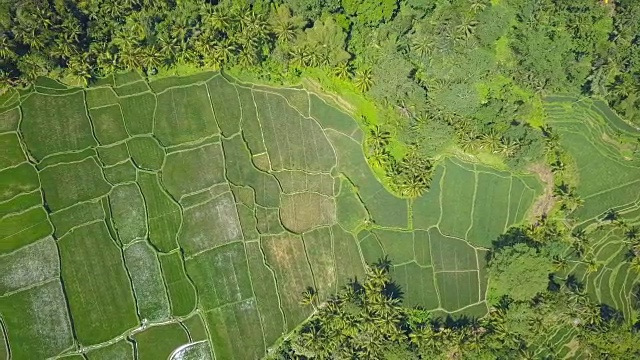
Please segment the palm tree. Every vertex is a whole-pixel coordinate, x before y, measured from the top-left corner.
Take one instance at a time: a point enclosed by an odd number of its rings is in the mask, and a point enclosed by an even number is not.
[[[604,215],[602,219],[605,221],[608,221],[612,223],[617,220],[619,219],[619,214],[617,210],[613,209],[609,209]]]
[[[561,198],[566,196],[572,192],[573,191],[571,187],[566,183],[564,181],[554,187],[553,191],[554,195],[555,195]]]
[[[83,86],[87,86],[90,80],[93,76],[91,66],[89,65],[87,57],[88,53],[73,57],[68,63],[68,70],[69,74],[75,81],[79,83]]]
[[[418,178],[413,176],[405,176],[400,180],[396,186],[399,193],[403,196],[409,198],[416,198],[422,195],[427,189],[430,184],[425,183],[425,182]]]
[[[584,204],[584,200],[578,195],[572,192],[568,197],[564,199],[562,206],[562,208],[569,211],[569,212],[573,212],[575,210],[583,204]]]
[[[14,47],[10,39],[4,34],[0,34],[0,59],[12,59],[15,55],[13,48],[15,48]]]
[[[326,55],[326,52],[321,51],[320,45],[316,44],[309,45],[308,43],[303,46],[304,53],[303,60],[305,65],[311,67],[317,67],[322,64],[326,57],[323,57],[323,55]]]
[[[262,42],[267,36],[270,31],[270,25],[265,19],[264,14],[257,13],[253,11],[247,12],[245,17],[243,17],[248,23],[242,28],[247,30],[248,34],[255,38],[256,42]]]
[[[488,132],[482,135],[481,140],[482,147],[492,153],[496,152],[500,146],[502,140],[500,135],[493,129]]]
[[[411,41],[409,46],[412,52],[417,54],[422,57],[429,55],[433,50],[435,43],[429,38],[421,36],[414,36]]]
[[[524,360],[532,360],[536,359],[536,357],[535,353],[532,349],[525,347],[524,347],[519,350],[519,359]]]
[[[456,131],[458,141],[463,151],[472,153],[478,151],[482,146],[481,141],[474,131],[470,130],[465,130],[467,131],[461,129],[461,131]]]
[[[568,267],[568,263],[567,259],[562,256],[558,255],[555,255],[552,260],[554,267],[557,271],[565,271]]]
[[[115,19],[120,18],[125,14],[126,8],[122,2],[118,1],[107,1],[102,4],[102,6],[100,10],[106,14],[111,18]]]
[[[595,258],[591,258],[587,260],[587,266],[586,273],[588,274],[593,273],[599,271],[600,267],[601,267],[602,263],[597,261]]]
[[[53,57],[57,57],[66,60],[73,56],[78,52],[75,46],[70,42],[62,38],[56,38],[54,45],[50,48],[49,52]]]
[[[45,46],[45,40],[41,34],[35,29],[30,29],[19,37],[17,33],[15,38],[19,38],[23,43],[27,44],[31,48],[37,50],[43,50]],[[15,34],[18,31],[14,31]]]
[[[600,310],[599,306],[593,304],[586,300],[584,300],[579,308],[580,317],[584,322],[584,324],[593,328],[598,328],[602,325],[603,321],[601,314],[601,310]]]
[[[333,74],[337,77],[341,79],[347,79],[351,77],[351,70],[350,66],[348,62],[344,61],[337,64],[333,69]]]
[[[119,58],[119,53],[113,49],[113,47],[108,44],[104,43],[99,43],[101,44],[93,43],[89,50],[94,58],[96,59],[97,72],[102,75],[105,75],[113,73],[118,70]]]
[[[237,57],[239,65],[243,67],[244,68],[248,68],[256,64],[257,59],[256,57],[255,50],[251,48],[244,48]]]
[[[120,62],[125,69],[129,70],[140,69],[141,67],[141,59],[142,51],[140,47],[128,47],[120,50],[119,55],[120,53]]]
[[[586,252],[588,248],[588,240],[585,233],[583,229],[578,229],[573,232],[571,236],[571,245],[574,250],[579,256],[583,256]]]
[[[283,43],[288,43],[292,41],[296,38],[297,29],[291,22],[288,21],[284,22],[278,22],[273,25],[273,32],[275,33],[277,40]]]
[[[517,151],[519,147],[519,143],[515,140],[508,139],[502,138],[499,145],[497,150],[504,156],[506,157],[510,157],[514,156]]]
[[[545,138],[548,147],[552,150],[557,149],[559,142],[559,136],[557,132],[551,127],[548,125],[546,125],[542,127],[542,133]]]
[[[14,85],[13,79],[11,77],[8,72],[3,69],[0,69],[0,87],[9,87]]]
[[[640,228],[639,228],[636,226],[631,226],[625,233],[625,238],[630,241],[634,241],[634,240],[638,239],[638,238],[640,234]]]
[[[374,267],[379,268],[383,270],[388,274],[392,266],[392,262],[391,261],[387,255],[381,257],[375,262],[373,264]]]
[[[362,92],[367,92],[373,85],[372,73],[371,68],[365,68],[356,72],[356,76],[354,82],[358,89]]]
[[[637,91],[636,85],[634,80],[629,76],[619,76],[616,80],[616,82],[611,86],[609,91],[616,97],[620,98],[625,99]]]
[[[565,165],[563,161],[558,157],[550,164],[552,172],[554,173],[561,172],[565,169]]]
[[[241,4],[243,5],[234,6],[232,10],[233,17],[235,18],[238,25],[241,30],[247,28],[251,26],[251,22],[255,17],[256,15],[254,11],[250,9],[247,5]]]
[[[145,72],[153,72],[157,70],[163,63],[163,59],[161,54],[155,46],[148,46],[143,49],[140,55],[140,62]]]
[[[236,50],[235,46],[228,40],[224,40],[213,45],[210,56],[213,60],[220,65],[224,65],[224,64],[228,63],[233,56]]]
[[[466,40],[467,39],[471,38],[475,31],[475,27],[478,25],[478,21],[470,17],[467,17],[463,18],[460,25],[456,26],[456,31],[460,37]]]
[[[306,306],[311,305],[316,311],[316,307],[315,303],[317,300],[317,293],[314,288],[309,286],[302,292],[302,296],[300,301],[300,305]]]
[[[389,160],[390,156],[391,156],[386,149],[375,148],[367,155],[367,159],[369,163],[372,167],[384,168]]]
[[[379,125],[373,125],[369,130],[369,135],[366,140],[367,145],[372,149],[382,149],[386,147],[389,143],[391,138],[391,133],[387,130]]]
[[[304,66],[305,62],[306,52],[303,46],[293,46],[289,52],[289,56],[291,57],[291,63],[292,65],[300,68]]]
[[[291,16],[291,10],[285,5],[280,5],[276,7],[276,12],[272,19],[272,29],[278,41],[285,43],[289,43],[295,39],[299,30],[304,25],[304,21],[300,16]]]
[[[473,13],[478,13],[482,11],[486,8],[486,4],[484,0],[471,0],[470,9],[471,9]]]
[[[221,7],[217,7],[207,18],[208,24],[214,28],[214,29],[219,31],[226,32],[229,30],[232,20],[229,10]]]

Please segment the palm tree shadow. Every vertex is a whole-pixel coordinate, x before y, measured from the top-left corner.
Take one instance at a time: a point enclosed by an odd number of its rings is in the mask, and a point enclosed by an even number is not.
[[[561,285],[558,281],[557,276],[553,273],[549,273],[548,278],[549,282],[548,283],[547,290],[551,292],[556,292],[560,291],[561,287]]]
[[[565,286],[571,291],[576,293],[580,293],[584,291],[584,284],[579,280],[578,279],[575,274],[569,274],[566,279],[565,282]]]
[[[372,264],[373,267],[378,268],[384,270],[387,272],[391,271],[392,263],[391,261],[387,255],[383,256],[385,257],[380,257],[377,261]]]
[[[401,286],[394,282],[395,281],[390,281],[390,282],[386,284],[383,290],[383,294],[388,297],[392,299],[403,300],[404,296],[404,292],[402,291]]]
[[[349,278],[347,281],[346,287],[351,289],[356,294],[364,292],[364,288],[360,281],[359,281],[357,277],[353,277],[355,278]]]
[[[624,257],[625,261],[629,261],[633,260],[636,256],[636,254],[633,249],[630,248],[625,252]]]
[[[389,282],[387,282],[382,290],[383,295],[391,299],[404,300],[404,292],[401,286],[391,278],[391,272],[393,265],[391,259],[386,255],[385,255],[372,264],[372,267],[383,270],[389,275]]]
[[[491,261],[496,252],[500,252],[500,250],[504,248],[513,246],[520,243],[523,243],[531,247],[538,247],[539,245],[529,237],[524,229],[520,227],[512,227],[507,230],[504,234],[499,235],[496,239],[492,241],[492,246],[491,250],[486,253],[485,258],[487,262]]]
[[[453,329],[461,329],[469,326],[469,325],[477,323],[477,319],[475,317],[471,317],[467,315],[452,315],[450,314],[446,316],[443,324],[447,327]]]
[[[624,316],[621,311],[606,304],[600,304],[600,315],[603,320],[608,323],[621,324],[624,320]]]
[[[631,291],[629,295],[629,303],[632,308],[636,310],[640,310],[640,283],[635,283],[637,284],[634,284]],[[639,319],[638,324],[640,327],[640,321]]]

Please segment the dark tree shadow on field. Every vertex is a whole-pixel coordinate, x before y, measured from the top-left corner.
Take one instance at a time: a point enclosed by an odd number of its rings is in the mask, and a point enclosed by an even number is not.
[[[448,328],[457,330],[465,328],[478,323],[477,318],[466,315],[448,315],[444,320],[443,324]]]
[[[364,292],[364,288],[360,281],[359,281],[357,277],[353,277],[355,278],[349,278],[345,287],[350,289],[354,292],[352,293],[358,294]]]
[[[373,267],[381,269],[387,272],[389,272],[392,266],[392,262],[391,261],[387,255],[384,255],[386,256],[380,258],[375,262],[372,265]]]
[[[495,305],[495,308],[502,311],[508,311],[510,307],[513,302],[513,299],[507,295],[503,295],[498,301]]]
[[[609,209],[603,216],[602,219],[603,221],[607,221],[612,222],[618,219],[619,218],[619,214],[617,210],[613,209]]]
[[[609,324],[618,325],[622,324],[624,320],[624,316],[621,311],[610,306],[606,304],[600,304],[600,315],[603,321]]]
[[[571,291],[575,293],[580,293],[584,291],[584,284],[574,275],[576,274],[569,274],[565,280],[565,286]]]
[[[630,248],[625,252],[624,257],[625,261],[632,261],[636,256],[636,252],[631,248]]]
[[[386,284],[383,290],[383,294],[388,297],[392,299],[403,300],[404,296],[404,293],[399,285],[392,280],[390,282]]]
[[[629,303],[632,308],[636,310],[640,310],[640,282],[634,284],[630,293],[629,299]],[[640,324],[640,319],[639,322]]]
[[[499,252],[503,249],[507,247],[511,247],[517,244],[523,243],[530,247],[537,248],[541,245],[534,241],[528,236],[523,228],[519,227],[513,227],[508,229],[506,233],[499,235],[498,238],[492,241],[492,249],[486,253],[485,260],[488,262],[490,262],[495,254]]]
[[[382,294],[392,299],[396,299],[402,301],[404,298],[404,293],[400,285],[392,279],[391,274],[391,270],[393,266],[391,259],[386,255],[381,257],[369,266],[373,269],[378,269],[383,271],[388,277],[388,281],[386,281],[382,289]]]
[[[548,291],[553,292],[557,292],[561,289],[561,285],[557,280],[556,276],[554,273],[550,273],[548,277],[549,281],[547,288]]]

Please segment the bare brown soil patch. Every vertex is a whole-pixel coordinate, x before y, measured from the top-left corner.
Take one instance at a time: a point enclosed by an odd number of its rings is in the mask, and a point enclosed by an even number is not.
[[[267,251],[272,253],[274,259],[278,267],[283,268],[287,268],[291,266],[295,261],[294,257],[296,252],[293,246],[293,241],[297,240],[287,235],[275,235],[270,238],[271,244],[267,246]]]
[[[557,201],[553,193],[554,181],[553,174],[549,166],[543,163],[537,163],[530,166],[526,169],[536,174],[544,184],[544,189],[543,194],[537,198],[533,205],[531,216],[534,219],[547,214],[554,206]]]
[[[316,193],[308,192],[304,192],[291,195],[283,195],[280,215],[283,226],[294,233],[303,233],[316,227],[323,225],[332,225],[335,221],[336,208],[334,199]]]

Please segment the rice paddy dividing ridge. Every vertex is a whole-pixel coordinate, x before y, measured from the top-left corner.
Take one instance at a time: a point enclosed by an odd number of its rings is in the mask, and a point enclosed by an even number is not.
[[[120,74],[89,89],[69,89],[56,83],[22,92],[12,108],[0,114],[0,250],[4,270],[0,277],[0,312],[14,359],[28,358],[29,354],[52,358],[82,354],[88,358],[182,358],[183,354],[200,354],[204,358],[241,359],[261,357],[276,340],[293,329],[314,310],[300,304],[300,294],[309,287],[315,288],[322,301],[352,278],[363,278],[367,264],[386,256],[391,262],[393,275],[403,289],[406,303],[448,314],[486,314],[485,254],[492,241],[509,227],[524,222],[543,187],[532,175],[509,173],[450,157],[438,164],[432,189],[418,200],[399,199],[388,192],[369,168],[362,150],[363,134],[355,121],[305,89],[269,87],[243,83],[214,72],[148,82],[135,74]],[[49,304],[46,316],[32,310],[45,300]],[[20,320],[11,314],[25,314]]]

